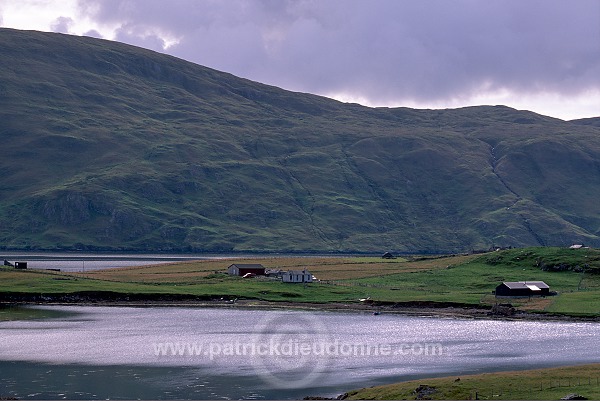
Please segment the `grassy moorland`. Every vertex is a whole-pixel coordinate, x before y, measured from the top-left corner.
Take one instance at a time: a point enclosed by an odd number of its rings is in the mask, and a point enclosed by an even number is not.
[[[563,246],[578,242],[600,247],[600,128],[595,120],[565,121],[501,106],[471,107],[453,110],[417,110],[405,108],[370,108],[256,83],[148,50],[109,41],[50,33],[0,29],[0,141],[3,155],[0,159],[0,249],[184,251],[285,251],[455,253],[498,246]]]
[[[502,281],[541,280],[547,282],[558,295],[542,298],[508,300],[521,311],[562,315],[596,317],[600,315],[600,251],[594,249],[526,248],[500,251],[479,255],[473,255],[384,260],[378,258],[356,257],[330,257],[256,258],[245,262],[262,263],[266,268],[291,269],[308,269],[321,281],[306,285],[287,284],[268,278],[245,279],[226,275],[224,271],[230,263],[244,263],[244,260],[201,261],[76,273],[67,273],[47,271],[18,271],[6,268],[0,269],[0,297],[6,301],[18,295],[40,296],[39,300],[55,300],[58,295],[94,294],[88,300],[111,299],[112,294],[123,300],[181,299],[192,300],[249,299],[275,302],[357,304],[361,298],[369,298],[378,305],[416,304],[421,303],[489,308],[498,301],[490,292]]]
[[[600,399],[600,364],[510,372],[489,373],[474,375],[460,376],[460,380],[456,377],[422,379],[375,387],[361,389],[348,392],[348,399],[360,399],[364,400],[377,399],[402,399],[406,400],[417,399],[418,390],[427,392],[426,399],[440,400],[449,399],[468,399],[493,400],[557,400],[569,394],[575,393],[584,396],[588,399]],[[418,386],[426,386],[430,389],[424,388]]]

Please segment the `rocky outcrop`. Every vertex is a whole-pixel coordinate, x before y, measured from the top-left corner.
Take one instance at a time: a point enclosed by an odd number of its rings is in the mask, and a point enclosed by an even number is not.
[[[416,388],[413,392],[415,395],[417,400],[432,400],[431,396],[438,391],[433,387],[428,385],[422,384]]]
[[[516,313],[516,309],[510,304],[496,304],[494,305],[493,305],[491,310],[488,314],[488,315],[493,316],[511,316],[515,314]]]
[[[561,398],[561,400],[587,400],[589,399],[581,395],[574,393],[573,393],[566,395],[567,396]]]

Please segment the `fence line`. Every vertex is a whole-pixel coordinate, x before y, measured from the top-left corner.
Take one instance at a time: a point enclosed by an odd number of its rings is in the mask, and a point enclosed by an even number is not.
[[[546,380],[542,380],[538,386],[525,389],[515,390],[520,386],[516,385],[507,388],[501,387],[496,388],[492,387],[489,393],[482,392],[477,389],[473,389],[469,390],[470,399],[500,399],[504,398],[509,399],[513,398],[512,396],[525,392],[529,393],[531,399],[533,399],[534,392],[540,392],[553,389],[565,388],[565,389],[583,386],[600,385],[600,377],[573,377],[560,379]]]

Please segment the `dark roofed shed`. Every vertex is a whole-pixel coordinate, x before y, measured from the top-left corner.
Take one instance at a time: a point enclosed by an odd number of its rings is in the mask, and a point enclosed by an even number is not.
[[[495,294],[497,296],[522,296],[545,295],[549,295],[549,286],[545,282],[541,281],[522,281],[520,282],[504,282],[496,287]]]
[[[252,273],[256,275],[265,275],[265,267],[260,264],[233,264],[228,267],[228,274],[238,276],[242,276],[248,273]]]

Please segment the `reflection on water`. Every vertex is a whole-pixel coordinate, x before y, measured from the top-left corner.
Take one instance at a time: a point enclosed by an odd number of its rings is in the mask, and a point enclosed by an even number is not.
[[[35,308],[43,313],[68,313],[49,319],[0,321],[0,396],[46,399],[109,398],[113,399],[138,398],[170,399],[179,398],[301,398],[307,395],[334,396],[349,389],[415,378],[595,362],[600,362],[600,351],[597,346],[600,325],[591,323],[523,322],[422,318],[383,314],[282,311],[204,308],[143,308],[66,306]],[[423,349],[426,344],[442,344],[444,353],[426,354]],[[361,354],[352,352],[365,344],[377,353]]]

